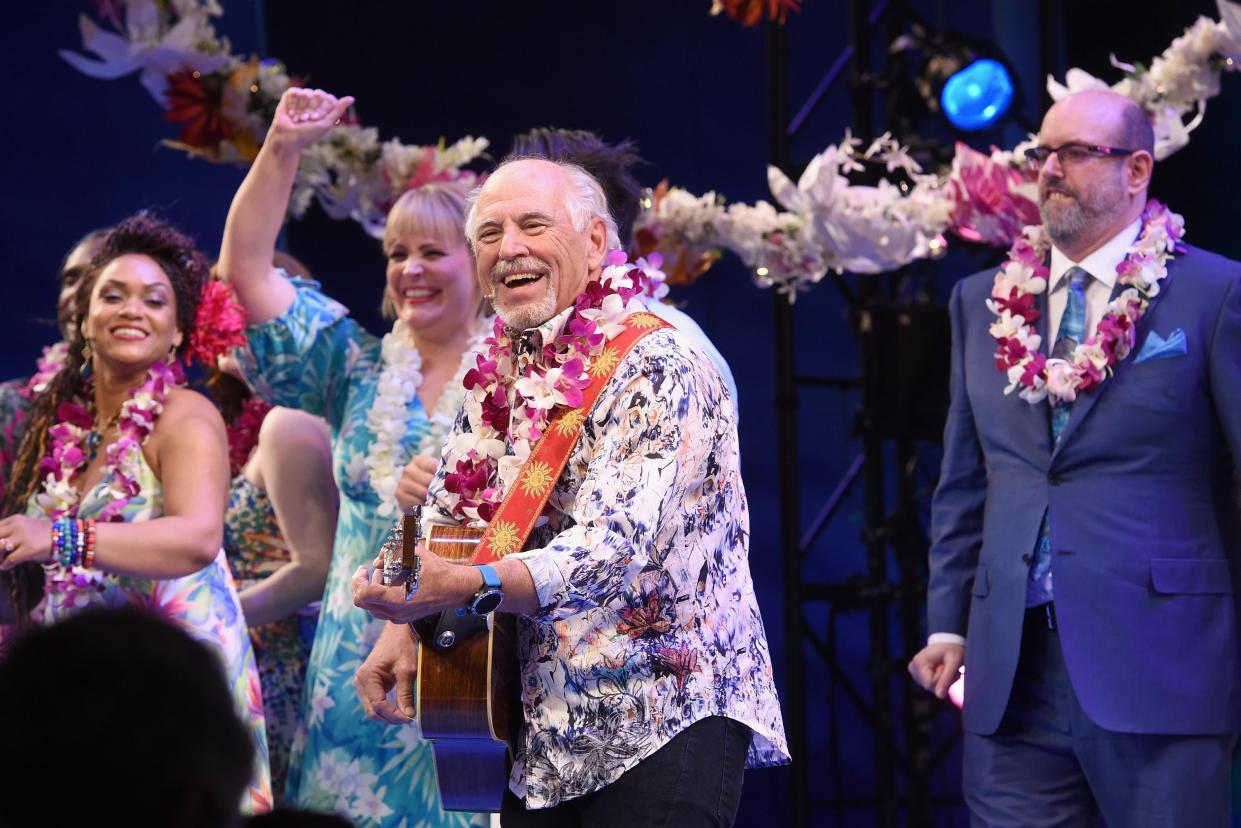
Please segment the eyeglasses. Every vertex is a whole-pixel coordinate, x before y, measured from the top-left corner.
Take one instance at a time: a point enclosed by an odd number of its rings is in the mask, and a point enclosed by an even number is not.
[[[1078,143],[1067,143],[1057,147],[1037,146],[1024,150],[1024,160],[1033,167],[1041,167],[1053,153],[1057,155],[1060,165],[1070,165],[1082,162],[1091,157],[1125,157],[1139,151],[1135,149],[1125,149],[1099,145],[1090,145]]]

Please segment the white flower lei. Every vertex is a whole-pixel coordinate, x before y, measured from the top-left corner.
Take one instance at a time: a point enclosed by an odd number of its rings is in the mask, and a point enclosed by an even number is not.
[[[376,397],[367,415],[367,424],[374,436],[365,459],[369,483],[381,500],[376,513],[386,517],[399,512],[396,492],[404,467],[409,459],[401,448],[407,427],[407,406],[423,383],[421,355],[415,346],[408,326],[398,319],[389,333],[383,337],[381,352],[384,366],[378,381]],[[427,413],[431,426],[412,454],[435,453],[452,425],[465,393],[462,380],[473,361],[469,356],[480,347],[491,320],[483,320],[468,345],[454,376],[445,386],[433,411]]]

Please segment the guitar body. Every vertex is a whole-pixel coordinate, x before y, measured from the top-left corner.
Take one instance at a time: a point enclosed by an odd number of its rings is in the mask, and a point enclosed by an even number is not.
[[[516,656],[516,620],[510,613],[494,612],[488,618],[435,616],[411,624],[421,641],[416,688],[417,717],[424,737],[432,742],[442,803],[446,810],[497,812],[506,786],[521,718],[518,705],[519,677]],[[429,550],[449,561],[468,565],[483,531],[457,526],[434,526],[423,541]]]

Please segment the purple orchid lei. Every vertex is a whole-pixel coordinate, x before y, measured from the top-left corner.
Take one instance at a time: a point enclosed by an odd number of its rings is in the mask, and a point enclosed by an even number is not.
[[[561,408],[574,409],[582,404],[583,393],[592,380],[591,366],[608,342],[623,332],[625,316],[644,307],[639,297],[654,295],[658,283],[646,271],[658,269],[659,261],[629,263],[623,251],[612,252],[600,277],[589,282],[577,299],[559,337],[544,346],[540,358],[524,361],[519,369],[514,356],[514,333],[498,317],[474,368],[467,372],[463,381],[466,391],[464,406],[469,430],[457,436],[446,449],[444,461],[447,469],[444,501],[456,518],[476,524],[489,522],[533,447],[543,435],[554,413]]]
[[[1078,394],[1096,389],[1135,346],[1136,328],[1167,272],[1167,261],[1183,248],[1184,220],[1153,198],[1144,207],[1141,232],[1117,268],[1118,282],[1127,288],[1110,303],[1093,336],[1077,346],[1069,359],[1049,358],[1039,350],[1042,341],[1035,325],[1041,316],[1036,306],[1037,296],[1046,291],[1049,274],[1044,262],[1052,243],[1041,225],[1027,226],[1010,250],[1008,259],[997,273],[987,307],[999,317],[989,329],[997,344],[995,367],[1009,379],[1005,394],[1019,389],[1018,395],[1033,405],[1050,396],[1053,403],[1072,402]]]
[[[123,520],[123,511],[129,500],[140,493],[138,478],[142,447],[151,434],[166,401],[168,389],[183,384],[183,376],[177,367],[158,362],[151,366],[144,383],[130,391],[130,396],[122,405],[118,420],[119,437],[106,450],[102,479],[107,480],[110,499],[97,519],[112,522]],[[80,399],[61,403],[57,411],[57,423],[49,429],[50,447],[40,466],[46,473],[42,491],[35,499],[51,520],[77,515],[81,495],[71,483],[89,462],[90,458],[85,448],[95,425],[94,417]],[[45,578],[44,599],[31,615],[40,620],[49,602],[79,608],[90,604],[94,595],[104,588],[104,578],[98,571],[80,566],[66,568],[58,562],[44,563]],[[89,381],[83,391],[84,399],[90,399],[91,386]]]
[[[98,518],[102,521],[119,521],[129,500],[141,491],[137,478],[143,446],[153,430],[166,401],[168,389],[179,384],[180,375],[174,368],[158,361],[148,369],[146,382],[130,391],[130,396],[123,404],[117,421],[119,436],[106,450],[102,479],[107,480],[110,499]],[[73,517],[77,512],[80,496],[72,481],[90,461],[86,446],[94,425],[94,417],[80,400],[62,402],[57,411],[57,423],[49,429],[50,447],[40,466],[47,475],[37,501],[49,518]],[[83,393],[88,399],[92,390],[89,381]]]

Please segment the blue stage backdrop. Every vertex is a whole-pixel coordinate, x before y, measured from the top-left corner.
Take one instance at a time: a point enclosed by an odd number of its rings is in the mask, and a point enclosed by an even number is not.
[[[355,96],[362,121],[411,144],[483,134],[502,157],[514,133],[545,125],[593,129],[609,140],[635,138],[649,164],[639,175],[652,186],[664,178],[697,194],[712,189],[733,201],[765,199],[769,135],[765,32],[708,16],[709,0],[590,3],[562,0],[534,3],[364,3],[222,0],[226,14],[217,23],[238,51],[279,58],[311,85]],[[213,257],[241,170],[194,161],[159,144],[176,133],[135,77],[109,82],[82,77],[59,58],[55,49],[80,47],[76,17],[96,4],[61,1],[9,5],[0,39],[6,90],[0,210],[5,321],[0,327],[0,375],[28,375],[41,346],[53,341],[54,273],[62,255],[81,234],[143,208],[155,208],[196,236]],[[672,294],[701,324],[733,367],[740,390],[742,462],[751,509],[751,565],[773,648],[778,683],[785,688],[773,362],[773,294],[756,288],[739,262],[727,257],[696,284]],[[1186,217],[1190,242],[1241,258],[1233,201],[1235,134],[1241,123],[1241,90],[1230,76],[1190,146],[1158,169],[1155,191]],[[1124,0],[1057,5],[1064,27],[1049,53],[1112,81],[1120,75],[1107,64],[1109,51],[1128,61],[1149,61],[1201,13],[1215,16],[1213,2],[1189,0],[1153,15]],[[383,264],[378,244],[353,223],[331,221],[316,209],[286,232],[287,245],[370,329],[378,331]],[[801,398],[802,514],[813,515],[861,447],[851,432],[859,400],[855,394],[810,389]],[[1036,26],[1004,0],[957,2],[922,0],[907,5],[930,24],[1001,41],[1017,69],[1026,114],[1036,124],[1043,105]],[[829,769],[824,744],[828,676],[811,657],[806,678],[810,709],[812,792],[864,796],[873,789],[871,735],[851,708],[837,716],[844,767]],[[855,375],[859,356],[838,294],[826,283],[797,301],[798,364],[804,372],[833,376]],[[846,4],[837,0],[803,0],[804,12],[789,17],[791,102],[798,107],[847,42]],[[862,570],[860,487],[822,541],[812,577],[835,581]],[[779,825],[787,822],[788,771],[772,770],[747,774],[739,825]],[[838,85],[793,148],[802,161],[840,138],[851,117],[848,90]],[[839,656],[863,687],[870,648],[863,617],[841,618]],[[938,266],[934,291],[941,301],[953,281],[999,254],[955,253]],[[865,809],[815,812],[815,824],[873,824]],[[950,763],[934,779],[937,793],[959,794],[959,769]],[[971,138],[975,146],[1011,145],[1024,131],[1010,127],[1001,134]],[[966,824],[958,808],[943,810],[936,824]],[[876,29],[873,51],[882,55],[882,30]]]

